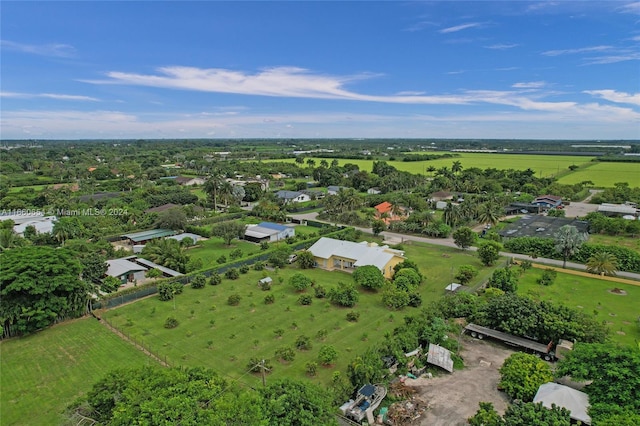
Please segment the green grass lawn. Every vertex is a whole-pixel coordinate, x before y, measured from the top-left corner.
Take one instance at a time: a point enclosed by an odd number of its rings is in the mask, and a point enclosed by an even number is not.
[[[554,283],[549,286],[541,286],[535,282],[544,271],[540,269],[530,269],[520,280],[518,293],[531,296],[536,299],[553,300],[572,308],[578,308],[589,314],[596,314],[598,319],[606,321],[610,328],[612,341],[627,345],[633,345],[640,340],[640,327],[638,327],[638,319],[640,315],[640,286],[614,283],[593,278],[583,277],[567,274],[559,273]],[[615,287],[617,287],[627,292],[626,296],[613,294],[608,291]]]
[[[620,236],[614,236],[598,234],[589,234],[589,244],[600,244],[614,246],[620,246],[625,247],[640,253],[640,238],[636,237],[636,238]]]
[[[191,189],[190,192],[195,195],[200,199],[203,200],[207,200],[207,195],[205,192],[202,188],[193,188],[195,189]]]
[[[230,260],[229,256],[232,251],[238,248],[243,251],[245,257],[250,254],[255,254],[261,251],[259,245],[242,240],[233,240],[231,246],[227,246],[221,238],[214,237],[204,241],[200,242],[198,247],[190,249],[187,252],[188,256],[194,259],[202,259],[204,268],[210,268],[218,264],[216,261],[220,256],[225,255],[229,261]]]
[[[0,343],[0,386],[2,390],[0,394],[0,425],[53,425],[62,423],[61,413],[69,404],[89,390],[94,383],[110,370],[119,367],[132,367],[145,365],[155,362],[130,344],[122,340],[93,318],[85,318],[61,324],[26,337],[10,339]]]
[[[245,374],[249,360],[253,357],[272,359],[275,368],[269,377],[305,377],[305,363],[316,360],[320,347],[324,344],[334,345],[340,354],[336,364],[330,368],[321,368],[313,381],[325,385],[330,382],[332,371],[346,371],[347,363],[400,324],[405,315],[416,312],[416,308],[406,308],[402,311],[391,312],[381,304],[381,294],[360,290],[360,300],[354,310],[360,313],[359,321],[355,323],[346,321],[346,314],[353,309],[335,307],[325,299],[313,299],[312,306],[300,306],[297,301],[299,295],[286,283],[289,277],[300,270],[295,266],[279,270],[277,276],[273,271],[267,272],[274,280],[274,287],[268,292],[261,291],[256,285],[263,273],[252,270],[235,281],[224,279],[221,285],[199,289],[186,288],[173,302],[161,302],[156,296],[108,311],[104,315],[118,327],[151,344],[174,365],[206,366],[251,385],[258,385],[260,380],[257,375]],[[471,264],[481,269],[476,257],[460,250],[423,245],[405,246],[408,257],[418,262],[426,278],[420,289],[424,304],[443,295],[445,286],[450,283],[458,265]],[[290,363],[281,363],[273,359],[276,348],[293,345],[299,335],[309,336],[314,344],[310,351],[297,351],[296,359]],[[314,269],[303,272],[328,290],[341,281],[352,281],[351,275],[341,272],[330,272]],[[162,326],[168,316],[174,316],[181,322],[177,328],[168,330]],[[236,292],[242,299],[239,306],[227,306],[227,298]],[[275,304],[264,305],[264,297],[268,294],[275,295]],[[316,336],[321,329],[328,333],[324,341],[317,340]],[[492,271],[487,267],[476,280],[483,279]],[[285,334],[280,338],[275,337],[274,330],[282,328]],[[279,276],[285,281],[279,284]]]
[[[629,183],[630,187],[636,187],[640,186],[640,163],[601,162],[595,162],[587,167],[579,169],[560,178],[558,183],[565,184],[574,184],[586,181],[592,181],[596,187],[613,187],[615,183],[624,182]]]

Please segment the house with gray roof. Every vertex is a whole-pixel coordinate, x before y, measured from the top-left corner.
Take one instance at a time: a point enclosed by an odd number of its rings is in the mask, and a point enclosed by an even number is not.
[[[375,243],[362,242],[358,243],[349,241],[338,240],[326,237],[322,237],[313,245],[308,250],[314,257],[316,267],[328,270],[339,270],[348,272],[352,272],[358,267],[368,265],[376,266],[386,278],[391,278],[394,272],[393,269],[395,265],[404,261],[404,251],[392,249],[387,246],[380,246]]]
[[[285,203],[294,203],[292,202],[299,203],[309,201],[312,199],[309,195],[299,191],[280,190],[276,192],[276,197],[281,200]]]

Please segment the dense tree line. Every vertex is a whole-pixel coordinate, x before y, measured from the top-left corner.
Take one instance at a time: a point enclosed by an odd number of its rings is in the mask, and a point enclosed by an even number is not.
[[[87,312],[88,292],[93,289],[87,282],[80,279],[83,267],[70,250],[45,247],[28,246],[4,251],[0,253],[0,319],[3,329],[3,334],[9,336],[28,333],[47,327],[57,321],[80,316]]]

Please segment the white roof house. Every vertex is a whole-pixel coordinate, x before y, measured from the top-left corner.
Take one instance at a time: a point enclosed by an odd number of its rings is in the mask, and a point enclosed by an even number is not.
[[[534,403],[542,403],[544,407],[551,409],[553,404],[559,407],[563,407],[571,412],[570,417],[574,420],[579,421],[587,425],[591,425],[591,419],[587,412],[589,405],[589,399],[587,394],[567,386],[552,382],[546,383],[540,386],[533,400]]]
[[[44,233],[52,233],[54,225],[57,220],[57,216],[46,216],[44,217],[35,217],[31,220],[27,221],[23,221],[22,223],[14,225],[14,231],[16,234],[23,235],[25,231],[28,226],[33,226],[37,234]]]
[[[404,252],[399,250],[392,249],[387,246],[379,246],[375,243],[369,243],[365,241],[359,243],[322,237],[313,245],[308,250],[316,259],[318,266],[328,269],[345,269],[356,268],[361,266],[372,265],[378,267],[386,277],[390,278],[392,274],[390,268],[404,260]]]

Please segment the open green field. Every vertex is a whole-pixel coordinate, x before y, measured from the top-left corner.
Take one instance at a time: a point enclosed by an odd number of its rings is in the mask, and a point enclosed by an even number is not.
[[[10,339],[0,343],[0,386],[2,390],[0,394],[0,422],[3,426],[14,425],[54,425],[62,423],[61,413],[70,403],[87,392],[95,382],[110,370],[121,367],[133,367],[145,365],[155,362],[130,344],[122,340],[93,318],[85,318],[64,323],[26,337]]]
[[[640,253],[640,237],[633,238],[629,237],[617,236],[612,236],[600,234],[589,234],[589,242],[593,244],[613,245],[625,247]]]
[[[220,256],[225,255],[229,261],[230,260],[229,256],[232,251],[238,248],[243,251],[245,257],[250,254],[255,254],[260,252],[260,246],[243,240],[233,240],[232,246],[226,246],[221,238],[217,238],[213,237],[205,241],[200,242],[198,247],[190,249],[187,252],[190,258],[195,259],[202,259],[205,268],[210,268],[218,264],[216,261]]]
[[[41,184],[39,185],[32,185],[26,186],[10,187],[9,189],[9,193],[18,193],[25,189],[32,189],[36,192],[39,192],[43,190],[47,187],[52,185]]]
[[[567,307],[582,309],[589,314],[596,314],[597,318],[608,323],[610,328],[612,341],[627,345],[633,345],[640,340],[640,328],[637,321],[640,316],[640,286],[614,283],[597,279],[567,274],[559,273],[554,283],[549,286],[542,286],[535,282],[542,274],[544,270],[531,268],[520,280],[518,293],[528,295],[539,300],[551,300],[564,303]],[[615,287],[624,290],[628,295],[619,295],[608,292]]]
[[[640,186],[640,163],[602,162],[595,162],[559,178],[559,183],[566,184],[573,184],[585,181],[592,181],[596,187],[613,187],[615,183],[624,182],[628,182],[630,187],[636,187]]]
[[[451,168],[454,161],[460,161],[464,168],[477,167],[483,169],[488,168],[525,170],[529,168],[535,171],[537,177],[546,177],[558,174],[574,164],[579,166],[592,160],[592,157],[580,156],[563,156],[512,154],[503,154],[493,153],[489,154],[475,153],[459,153],[458,157],[415,162],[389,161],[387,162],[399,170],[416,174],[420,173],[429,175],[427,168],[431,166],[436,168],[446,167]],[[361,170],[372,171],[373,160],[361,160],[339,159],[339,165],[349,163],[358,165]],[[266,160],[269,161],[278,161],[295,162],[294,158],[285,160]],[[319,164],[322,158],[312,158]],[[330,163],[333,159],[325,159]],[[434,152],[429,154],[443,154]]]
[[[325,385],[330,382],[333,370],[345,371],[348,362],[356,355],[399,325],[405,315],[416,312],[416,308],[406,308],[398,313],[390,311],[382,305],[380,293],[360,291],[360,299],[354,310],[361,314],[358,323],[348,322],[344,316],[353,309],[335,307],[325,299],[314,299],[311,306],[300,306],[297,301],[299,296],[287,283],[289,277],[300,270],[295,266],[267,272],[275,281],[272,290],[265,292],[258,289],[257,282],[264,274],[252,270],[235,281],[224,279],[221,285],[195,289],[188,287],[173,302],[161,302],[156,296],[108,311],[103,315],[119,328],[152,345],[173,365],[206,366],[231,377],[242,377],[242,381],[251,385],[259,385],[260,377],[245,373],[251,357],[270,358],[275,365],[270,377],[305,377],[305,363],[316,360],[321,345],[331,344],[339,351],[339,358],[332,368],[320,368],[314,382]],[[482,271],[477,283],[491,273],[491,268],[482,268],[474,255],[460,250],[424,245],[410,245],[405,247],[407,257],[418,262],[426,278],[420,289],[424,304],[442,296],[446,285],[450,283],[458,265],[472,264]],[[312,338],[313,349],[303,352],[297,351],[296,358],[292,363],[284,364],[274,360],[274,352],[280,347],[291,347],[300,334]],[[314,269],[303,272],[328,290],[341,281],[352,281],[351,274]],[[181,324],[175,329],[164,329],[163,324],[168,316],[174,316]],[[227,306],[228,296],[236,292],[242,299],[239,306]],[[263,304],[266,294],[275,295],[275,303],[270,305]],[[327,330],[327,337],[322,341],[316,337],[320,330]],[[285,331],[279,339],[274,333],[277,328]],[[281,276],[284,283],[278,283]]]

